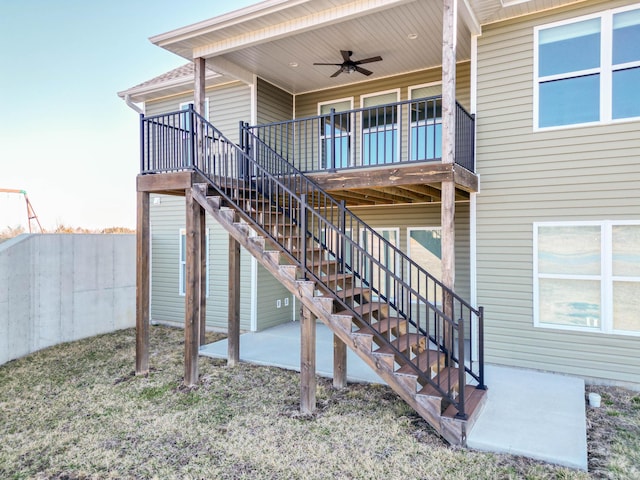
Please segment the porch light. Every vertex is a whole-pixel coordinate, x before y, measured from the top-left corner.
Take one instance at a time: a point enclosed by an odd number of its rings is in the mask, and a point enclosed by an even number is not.
[[[296,68],[300,65],[296,62],[293,62],[293,61],[289,63],[289,66],[293,68]]]
[[[418,34],[414,33],[411,33],[407,35],[407,38],[411,40],[414,40],[418,38]]]

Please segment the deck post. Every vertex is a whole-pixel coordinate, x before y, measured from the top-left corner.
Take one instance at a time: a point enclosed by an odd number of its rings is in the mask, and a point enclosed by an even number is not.
[[[302,306],[300,310],[301,346],[301,400],[300,409],[302,414],[310,414],[315,410],[316,402],[316,318],[308,308]]]
[[[443,0],[443,39],[442,62],[442,163],[455,164],[455,124],[456,102],[455,98],[456,88],[456,48],[457,26],[457,0]],[[445,286],[453,289],[455,282],[455,183],[451,181],[442,181],[441,207],[442,263],[442,280]],[[453,306],[451,296],[445,293],[443,300],[445,315],[453,320]],[[448,325],[443,325],[445,347],[452,353],[452,339],[450,334],[451,330]]]
[[[204,118],[208,117],[205,111],[205,72],[206,62],[205,58],[200,57],[193,59],[194,65],[194,109],[197,114]],[[206,127],[203,126],[199,120],[192,123],[195,133],[195,149],[194,164],[200,168],[205,168],[203,163],[205,158],[204,145],[204,138],[205,132],[203,131]]]
[[[229,259],[228,274],[228,349],[227,362],[229,367],[234,366],[239,363],[240,344],[240,294],[241,282],[240,277],[241,269],[241,265],[240,261],[241,257],[240,244],[233,236],[229,235],[228,254]],[[240,221],[237,212],[233,221]]]
[[[199,264],[200,268],[199,277],[199,344],[201,346],[205,344],[206,328],[206,313],[207,291],[208,247],[206,231],[206,217],[204,209],[198,205],[200,209],[199,220],[200,225],[199,226],[200,231],[199,240]]]
[[[186,254],[185,277],[185,347],[184,378],[183,382],[185,386],[192,386],[198,383],[198,363],[200,328],[200,278],[201,269],[199,265],[200,261],[200,238],[203,233],[200,228],[200,218],[203,214],[202,209],[193,197],[191,188],[187,188],[185,192],[186,202]]]
[[[200,57],[193,59],[194,65],[194,109],[200,116],[206,117],[204,110],[205,110],[205,72],[206,62],[205,58]]]
[[[137,191],[137,200],[136,256],[137,260],[136,271],[136,375],[146,375],[149,371],[149,338],[150,280],[150,239],[149,192]]]
[[[334,361],[333,368],[333,386],[337,389],[342,389],[346,387],[347,383],[347,349],[346,345],[338,336],[334,334],[333,339],[334,354],[333,361]]]

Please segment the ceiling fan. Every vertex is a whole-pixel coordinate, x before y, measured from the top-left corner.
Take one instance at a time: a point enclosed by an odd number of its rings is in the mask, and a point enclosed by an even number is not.
[[[371,75],[373,72],[363,68],[359,65],[375,62],[382,61],[382,57],[378,56],[356,61],[350,59],[354,52],[342,50],[340,51],[344,61],[341,63],[314,63],[314,65],[327,65],[340,66],[339,70],[334,73],[330,78],[337,77],[340,73],[345,73],[349,74],[355,71],[367,76]]]

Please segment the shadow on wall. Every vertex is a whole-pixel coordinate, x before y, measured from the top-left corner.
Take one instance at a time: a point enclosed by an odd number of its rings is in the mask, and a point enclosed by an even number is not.
[[[35,234],[25,235],[0,243],[0,364],[50,346],[135,326],[135,235],[83,234]]]

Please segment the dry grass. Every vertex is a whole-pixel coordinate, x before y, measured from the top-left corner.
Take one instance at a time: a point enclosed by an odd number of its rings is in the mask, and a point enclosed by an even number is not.
[[[298,414],[299,375],[293,372],[244,364],[229,369],[224,362],[201,358],[201,385],[192,391],[180,387],[182,374],[182,330],[154,326],[152,333],[151,373],[147,378],[133,376],[134,331],[128,330],[48,349],[0,367],[0,479],[220,478],[303,479],[388,479],[586,479],[589,475],[517,457],[483,453],[449,447],[386,386],[351,385],[345,390],[336,392],[324,378],[318,381],[318,411],[310,417]],[[631,478],[638,475],[640,398],[622,390],[612,390],[611,396],[605,398],[606,408],[589,412],[592,460],[595,475],[611,478]]]

